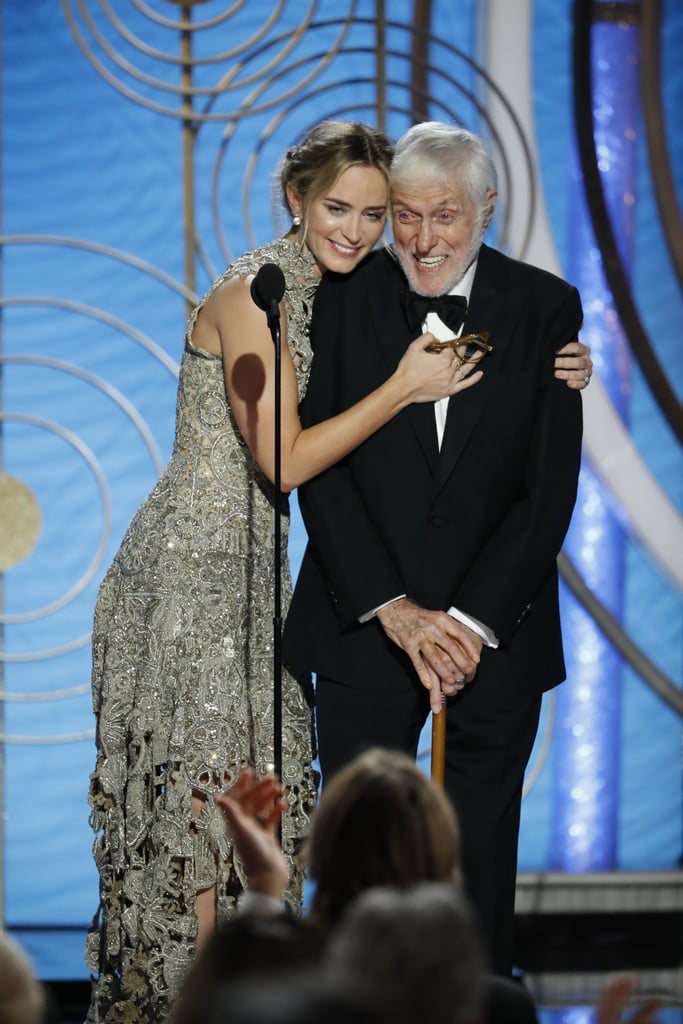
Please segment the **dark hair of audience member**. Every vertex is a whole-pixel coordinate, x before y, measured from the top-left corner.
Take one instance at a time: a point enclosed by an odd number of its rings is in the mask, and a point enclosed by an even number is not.
[[[362,986],[349,986],[347,979],[338,979],[329,973],[323,974],[317,971],[305,970],[286,976],[264,978],[256,985],[253,978],[243,982],[234,982],[215,989],[204,1016],[195,1018],[192,1024],[388,1024],[388,1019],[378,1011],[371,996],[367,994]]]
[[[321,957],[322,947],[316,930],[300,919],[286,914],[263,916],[253,913],[241,913],[220,924],[212,934],[183,981],[172,1019],[172,1024],[196,1024],[203,1021],[216,992],[229,984],[255,979],[260,986],[262,979],[275,978],[317,964]]]

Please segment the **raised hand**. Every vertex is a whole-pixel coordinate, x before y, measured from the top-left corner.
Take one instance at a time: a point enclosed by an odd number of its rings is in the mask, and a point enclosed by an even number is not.
[[[602,993],[598,1013],[598,1024],[655,1024],[657,1019],[656,1012],[661,1004],[658,999],[649,999],[636,1009],[627,1021],[622,1016],[622,1012],[625,1008],[635,988],[634,978],[627,974],[620,974],[608,982]]]
[[[275,775],[268,775],[258,779],[253,769],[244,766],[233,786],[226,792],[214,797],[215,801],[225,816],[230,836],[242,862],[247,879],[247,889],[282,899],[289,880],[289,868],[282,851],[278,835],[278,828],[281,817],[287,806],[281,783]]]

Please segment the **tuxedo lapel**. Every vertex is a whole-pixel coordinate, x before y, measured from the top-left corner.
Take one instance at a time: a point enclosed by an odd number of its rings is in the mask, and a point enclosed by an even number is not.
[[[370,291],[369,298],[372,321],[372,334],[378,343],[385,372],[383,380],[393,372],[409,344],[417,335],[409,326],[405,312],[403,297],[408,285],[400,267],[387,255],[385,259],[391,261],[395,270],[388,288],[381,293],[379,289]],[[433,475],[437,476],[439,460],[438,444],[433,402],[411,404],[405,411],[405,416],[415,434]]]
[[[439,481],[445,483],[476,428],[479,418],[485,413],[491,387],[501,370],[505,347],[509,343],[523,304],[523,293],[500,279],[491,265],[493,252],[483,245],[471,293],[467,316],[463,328],[463,333],[487,332],[493,348],[485,357],[482,363],[483,377],[476,385],[450,399],[440,456]]]

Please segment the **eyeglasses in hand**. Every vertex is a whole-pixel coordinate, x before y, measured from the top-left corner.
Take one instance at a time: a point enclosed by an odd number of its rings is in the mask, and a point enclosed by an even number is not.
[[[435,340],[426,347],[426,351],[433,352],[440,352],[447,348],[453,349],[460,360],[462,364],[479,362],[484,356],[492,351],[493,345],[489,343],[489,333],[484,331],[455,337],[442,341]]]

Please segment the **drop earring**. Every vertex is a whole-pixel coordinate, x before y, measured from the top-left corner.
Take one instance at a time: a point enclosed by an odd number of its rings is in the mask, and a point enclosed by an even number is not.
[[[301,217],[295,214],[292,218],[292,225],[297,228],[301,225]]]

